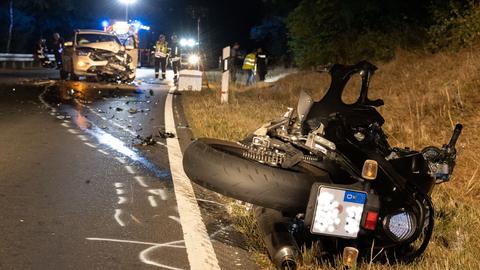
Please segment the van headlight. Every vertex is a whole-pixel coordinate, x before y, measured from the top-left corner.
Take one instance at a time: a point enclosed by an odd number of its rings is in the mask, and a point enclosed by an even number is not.
[[[386,216],[383,223],[385,230],[390,237],[394,240],[400,242],[407,240],[412,237],[416,230],[417,226],[417,222],[415,217],[412,212],[402,211],[391,215]]]

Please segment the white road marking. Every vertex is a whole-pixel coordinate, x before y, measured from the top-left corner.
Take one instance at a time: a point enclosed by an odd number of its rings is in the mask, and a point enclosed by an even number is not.
[[[121,189],[117,188],[116,191],[117,195],[121,195],[126,194],[126,191],[123,189]]]
[[[157,142],[159,141],[155,142],[159,145],[166,147],[167,147],[167,145],[161,142]]]
[[[62,123],[61,125],[67,128],[70,128],[70,125],[66,123]]]
[[[109,155],[109,153],[103,150],[99,149],[97,151],[105,155]]]
[[[121,183],[117,182],[115,183],[114,184],[115,188],[123,188],[125,186],[124,183]]]
[[[126,164],[126,161],[123,159],[119,157],[114,158],[121,163],[124,164]]]
[[[149,202],[152,207],[157,207],[158,205],[154,197],[155,196],[148,196],[148,198]]]
[[[128,201],[127,197],[125,197],[119,196],[118,199],[117,205],[118,203],[119,205],[127,203]]]
[[[148,193],[159,196],[162,200],[167,200],[168,198],[168,196],[164,189],[150,189],[149,188]]]
[[[141,186],[146,188],[150,187],[145,183],[144,177],[140,176],[135,176],[134,178],[138,183]]]
[[[180,218],[175,216],[168,216],[169,218],[175,221],[180,224],[181,224]]]
[[[96,148],[98,147],[90,143],[83,143],[86,145],[92,148]]]
[[[115,212],[114,217],[116,221],[121,227],[125,227],[125,223],[120,219],[120,215],[124,212],[120,209],[115,209]]]
[[[130,166],[126,165],[128,166],[124,166],[128,173],[132,174],[136,174],[135,173],[134,169]]]
[[[200,212],[193,189],[192,185],[185,173],[182,164],[182,154],[179,142],[177,138],[167,138],[168,153],[169,161],[174,187],[183,234],[189,262],[192,270],[201,270],[208,269],[215,270],[220,269],[217,258],[215,253]],[[173,110],[173,95],[168,93],[165,105],[165,126],[166,132],[176,133]]]
[[[84,135],[77,135],[78,138],[83,141],[88,141],[88,138]]]
[[[94,241],[114,242],[119,243],[125,243],[143,245],[151,246],[139,253],[139,258],[142,262],[146,264],[163,268],[173,270],[183,270],[182,268],[178,268],[158,263],[150,259],[150,254],[156,250],[162,248],[179,248],[183,249],[186,247],[180,244],[184,243],[183,240],[164,243],[153,243],[137,241],[123,240],[118,239],[98,238],[86,238],[87,240]]]
[[[224,207],[225,207],[225,205],[215,201],[203,199],[197,198],[197,201],[209,203],[218,205]]]
[[[72,134],[78,134],[78,131],[77,131],[73,129],[68,129],[67,131]]]

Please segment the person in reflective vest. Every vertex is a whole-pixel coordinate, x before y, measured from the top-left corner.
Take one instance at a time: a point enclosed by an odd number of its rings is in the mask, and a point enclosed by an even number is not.
[[[159,78],[159,74],[160,68],[162,71],[162,80],[166,80],[166,70],[168,55],[168,42],[166,42],[164,34],[160,35],[158,41],[156,42],[154,55],[155,57],[155,79]]]
[[[261,47],[257,51],[257,60],[256,60],[258,76],[259,76],[259,81],[264,81],[267,73],[268,73],[268,59],[266,54]]]
[[[172,69],[174,73],[174,83],[177,83],[178,79],[178,73],[181,67],[181,49],[177,41],[177,36],[173,35],[171,39],[172,43],[170,50],[170,56]]]
[[[251,85],[255,83],[255,79],[256,59],[256,53],[254,52],[250,52],[252,53],[247,54],[244,60],[244,61],[242,69],[248,72],[248,75],[246,85]]]

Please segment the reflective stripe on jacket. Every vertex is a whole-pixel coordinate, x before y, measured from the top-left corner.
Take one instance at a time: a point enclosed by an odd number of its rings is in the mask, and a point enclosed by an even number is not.
[[[256,59],[256,55],[255,53],[251,53],[247,55],[245,57],[242,69],[245,70],[253,70],[255,69]]]
[[[159,58],[161,57],[163,58],[168,56],[168,44],[167,42],[163,42],[157,41],[156,45],[155,46],[155,57]]]

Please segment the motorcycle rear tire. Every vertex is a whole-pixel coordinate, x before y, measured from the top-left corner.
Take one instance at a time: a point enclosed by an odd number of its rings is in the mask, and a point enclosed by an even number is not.
[[[211,139],[198,139],[189,145],[184,154],[183,161],[184,170],[192,181],[206,188],[230,197],[264,207],[278,210],[289,214],[304,213],[308,202],[311,186],[316,182],[331,182],[327,172],[323,175],[313,175],[308,173],[274,167],[241,157],[241,153],[245,150],[238,144],[226,141]]]

